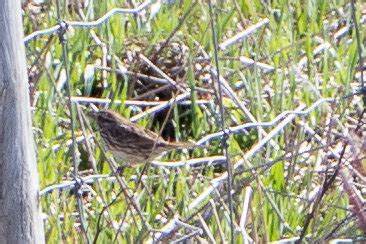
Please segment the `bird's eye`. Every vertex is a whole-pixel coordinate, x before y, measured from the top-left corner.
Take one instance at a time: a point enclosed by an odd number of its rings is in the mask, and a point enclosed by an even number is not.
[[[99,112],[98,116],[97,117],[98,121],[101,123],[107,124],[111,123],[115,123],[115,121],[114,117],[107,113],[103,112]]]

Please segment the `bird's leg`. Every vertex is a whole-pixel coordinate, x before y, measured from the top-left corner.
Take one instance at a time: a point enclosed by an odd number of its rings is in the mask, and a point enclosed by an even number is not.
[[[121,165],[120,167],[119,165],[114,173],[114,175],[117,175],[122,176],[123,173],[125,168],[127,167],[125,165]]]
[[[129,163],[125,163],[117,167],[116,171],[113,173],[116,175],[120,175],[121,177],[125,169],[131,167],[131,164]]]

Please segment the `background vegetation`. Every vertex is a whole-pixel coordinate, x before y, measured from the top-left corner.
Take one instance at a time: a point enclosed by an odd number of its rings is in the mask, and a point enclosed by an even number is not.
[[[48,242],[145,242],[164,237],[171,241],[191,238],[196,241],[230,241],[231,230],[237,242],[265,242],[298,237],[310,242],[341,238],[364,240],[366,226],[364,206],[358,204],[364,196],[365,162],[363,158],[365,147],[362,96],[354,94],[360,90],[359,54],[364,55],[363,49],[365,25],[365,6],[358,2],[355,13],[361,37],[358,45],[350,1],[295,0],[291,1],[227,0],[213,4],[214,24],[219,44],[259,23],[265,23],[236,42],[218,51],[219,67],[215,66],[213,36],[208,1],[157,1],[138,14],[116,14],[99,26],[91,28],[72,27],[72,22],[65,33],[43,35],[26,43],[34,130],[36,140],[42,193],[41,200],[46,226],[46,238]],[[152,165],[146,172],[141,184],[137,183],[143,167],[126,168],[119,177],[114,174],[110,154],[105,153],[94,123],[86,115],[91,103],[100,108],[109,108],[162,135],[167,141],[198,141],[208,135],[221,131],[219,109],[220,102],[215,94],[217,83],[216,68],[233,91],[224,90],[222,104],[225,110],[224,119],[226,128],[252,123],[250,127],[222,136],[208,140],[210,148],[171,152],[160,158],[160,162],[183,161],[194,158],[202,163],[173,167]],[[74,21],[90,21],[98,19],[114,8],[134,8],[143,2],[118,0],[90,1],[88,5],[72,0],[68,2],[45,1],[39,5],[28,3],[23,5],[25,35],[57,25],[61,20]],[[226,170],[223,154],[224,140],[228,145],[230,165],[241,164],[234,169],[232,209],[234,229],[230,225],[230,202],[226,180],[193,208],[194,200],[213,185]],[[77,147],[74,152],[67,90],[68,79],[71,86]],[[287,115],[270,126],[258,127],[255,123],[272,121],[284,111],[303,110],[314,105],[314,109],[295,116]],[[179,85],[167,86],[166,78],[148,65],[141,53]],[[283,128],[273,134],[268,143],[260,144],[281,122],[285,123]],[[174,104],[154,112],[155,105],[169,100]],[[60,37],[64,37],[67,48],[65,61]],[[183,94],[187,95],[181,102],[176,97]],[[145,78],[142,74],[158,78]],[[176,228],[169,230],[168,223]],[[145,101],[145,106],[135,101]],[[77,163],[74,168],[73,154]]]

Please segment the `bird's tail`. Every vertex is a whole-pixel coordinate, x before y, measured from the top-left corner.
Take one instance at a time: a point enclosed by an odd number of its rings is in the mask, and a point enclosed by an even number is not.
[[[212,147],[209,145],[201,145],[190,142],[177,142],[175,143],[170,143],[168,144],[172,146],[172,149],[189,149],[204,148],[208,149]]]

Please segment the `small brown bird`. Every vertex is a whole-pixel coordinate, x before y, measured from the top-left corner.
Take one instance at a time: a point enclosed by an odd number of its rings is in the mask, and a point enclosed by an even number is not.
[[[96,121],[99,127],[101,135],[107,147],[112,153],[117,158],[127,162],[132,165],[135,165],[139,163],[143,163],[155,158],[164,152],[176,149],[185,149],[183,148],[191,149],[197,147],[202,147],[189,143],[173,143],[165,141],[164,139],[157,134],[147,129],[137,125],[115,112],[108,110],[102,110],[97,112],[92,112],[92,115]]]

